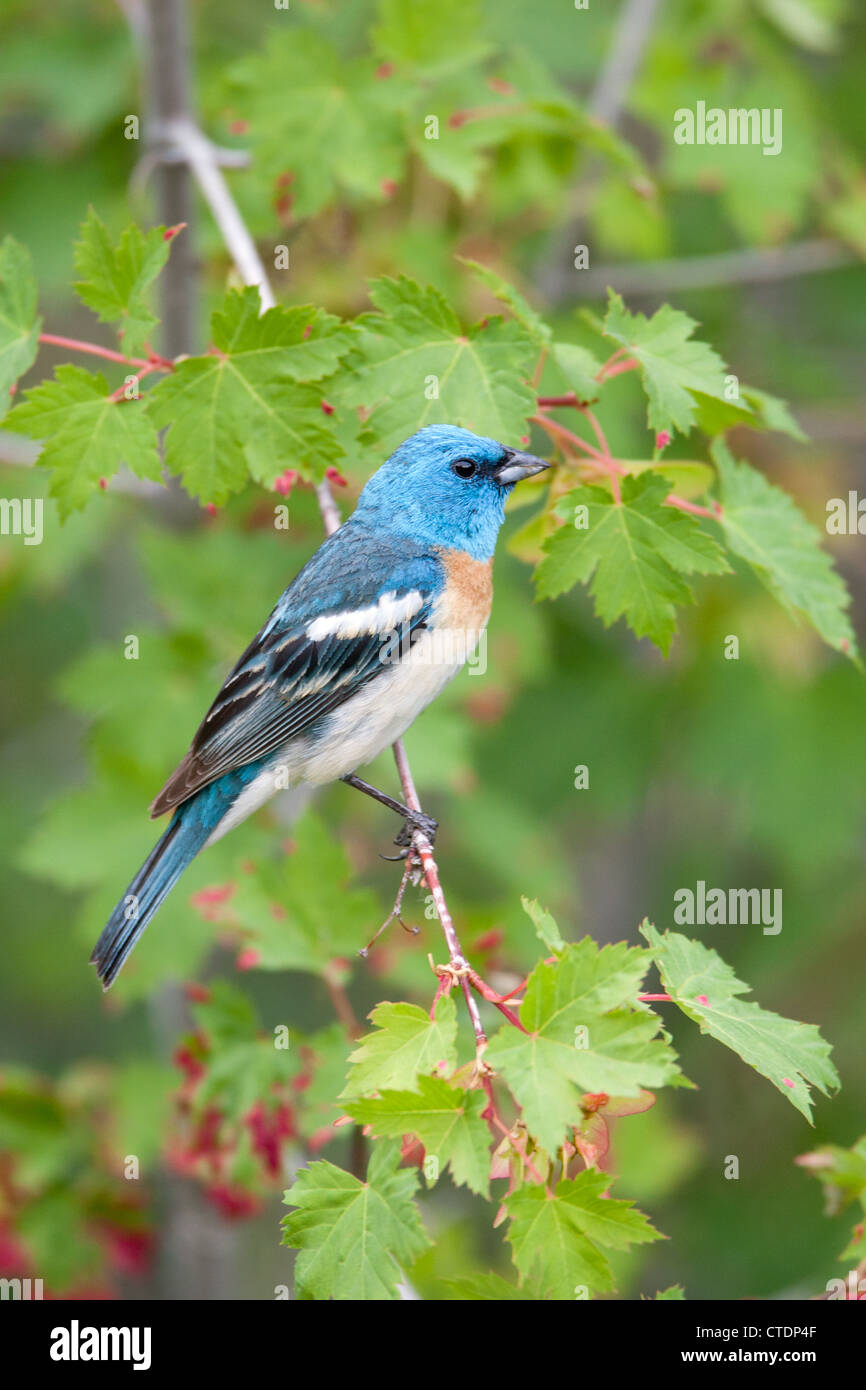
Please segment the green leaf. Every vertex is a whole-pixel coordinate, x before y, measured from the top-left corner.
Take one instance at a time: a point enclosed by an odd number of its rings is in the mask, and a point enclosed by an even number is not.
[[[740,383],[736,400],[717,399],[698,391],[692,392],[697,404],[696,424],[705,433],[712,436],[722,433],[737,425],[743,425],[753,429],[766,429],[783,433],[799,442],[805,442],[807,438],[788,408],[785,401],[771,394]]]
[[[293,217],[305,218],[318,212],[345,191],[381,202],[388,198],[404,172],[407,145],[402,112],[415,98],[415,90],[407,81],[377,72],[377,62],[369,56],[344,61],[324,38],[303,28],[296,26],[272,33],[263,51],[244,58],[229,71],[227,101],[248,125],[244,138],[254,152],[257,178],[277,183],[277,195],[290,199]]]
[[[468,1186],[471,1191],[488,1196],[490,1159],[490,1134],[481,1114],[487,1102],[483,1091],[469,1091],[449,1085],[443,1078],[419,1075],[416,1080],[417,1092],[385,1090],[376,1098],[358,1100],[347,1104],[346,1111],[359,1124],[372,1125],[375,1135],[398,1138],[405,1133],[415,1134],[428,1155],[437,1158],[440,1172],[447,1164],[455,1184]]]
[[[368,1166],[366,1183],[326,1161],[318,1161],[301,1170],[292,1188],[285,1195],[285,1205],[297,1208],[282,1220],[282,1243],[299,1251],[295,1266],[295,1293],[300,1299],[381,1301],[397,1299],[397,1285],[405,1271],[430,1244],[412,1198],[418,1187],[418,1177],[413,1169],[400,1169],[400,1142],[383,1142],[374,1146]]]
[[[455,1301],[537,1301],[537,1295],[528,1288],[520,1288],[510,1283],[494,1272],[484,1274],[467,1276],[462,1278],[446,1279],[441,1282],[452,1292]]]
[[[580,1099],[587,1092],[636,1097],[644,1087],[664,1086],[678,1075],[675,1056],[666,1039],[658,1037],[660,1020],[637,1002],[637,993],[650,962],[648,952],[619,943],[599,948],[587,937],[580,942],[567,944],[556,964],[539,963],[529,977],[519,1016],[527,1034],[506,1023],[492,1038],[484,1057],[502,1075],[522,1109],[528,1129],[548,1153],[554,1154],[581,1118]]]
[[[560,1190],[569,1184],[559,1184],[555,1197],[542,1187],[525,1185],[506,1199],[505,1205],[511,1219],[507,1238],[512,1247],[513,1260],[522,1280],[536,1280],[543,1298],[567,1300],[578,1297],[582,1288],[597,1292],[610,1292],[615,1288],[613,1273],[606,1257],[582,1230],[573,1206],[560,1196]]]
[[[589,350],[577,344],[555,340],[553,330],[532,307],[517,289],[491,269],[467,258],[458,257],[497,298],[508,305],[515,317],[546,356],[544,378],[545,394],[558,395],[573,391],[581,401],[596,400],[602,388],[595,378],[603,364]]]
[[[536,1278],[544,1296],[564,1299],[575,1298],[577,1286],[584,1285],[600,1293],[614,1288],[612,1271],[599,1246],[618,1251],[661,1238],[645,1216],[628,1201],[602,1196],[611,1185],[610,1175],[589,1169],[579,1173],[576,1179],[560,1181],[553,1196],[542,1187],[525,1185],[506,1199],[505,1205],[511,1218],[508,1239],[512,1246],[515,1265],[524,1278]]]
[[[602,366],[601,361],[592,353],[581,345],[556,340],[551,343],[546,361],[543,380],[545,393],[556,395],[574,392],[578,400],[585,403],[594,401],[600,395],[601,385],[595,378]]]
[[[725,370],[723,361],[710,346],[691,337],[698,323],[682,312],[664,304],[649,320],[642,314],[631,314],[625,307],[621,297],[611,290],[602,332],[628,349],[629,355],[638,360],[642,381],[649,400],[648,423],[651,430],[688,433],[696,421],[697,407],[694,391],[724,401]]]
[[[676,1284],[657,1292],[655,1297],[655,1301],[685,1301],[685,1294],[683,1286]]]
[[[866,1134],[848,1148],[832,1144],[823,1145],[813,1152],[799,1156],[796,1161],[808,1174],[818,1179],[822,1185],[827,1213],[835,1216],[852,1201],[859,1200],[866,1210]]]
[[[791,413],[785,401],[767,392],[746,386],[741,386],[740,391],[752,408],[757,421],[766,428],[785,434],[799,442],[807,442],[808,438]],[[755,424],[754,418],[750,423]]]
[[[675,459],[656,458],[649,460],[618,459],[619,464],[631,475],[638,476],[647,472],[652,472],[666,479],[671,490],[681,497],[691,499],[700,497],[712,486],[716,478],[715,472],[709,464],[701,462]]]
[[[378,903],[370,890],[351,886],[347,855],[317,815],[307,811],[293,825],[291,852],[274,854],[272,837],[263,831],[261,857],[256,856],[254,873],[238,872],[230,898],[214,909],[214,917],[241,933],[243,945],[255,951],[259,968],[270,970],[298,970],[321,974],[335,958],[353,955],[368,937],[378,914]]]
[[[830,646],[856,657],[856,639],[846,611],[850,603],[849,594],[830,557],[821,549],[819,533],[803,516],[789,496],[744,462],[736,462],[724,442],[716,441],[711,452],[719,472],[723,511],[720,519],[731,551],[747,560],[765,586],[789,612],[804,617]]]
[[[841,1083],[830,1059],[831,1048],[814,1025],[792,1021],[737,997],[751,990],[713,950],[670,930],[661,935],[648,921],[639,928],[652,949],[664,986],[682,1011],[699,1024],[700,1030],[716,1038],[741,1056],[745,1062],[768,1079],[811,1123],[812,1103],[809,1086],[814,1084],[824,1095]]]
[[[442,1060],[450,1072],[456,1065],[456,1004],[449,994],[444,994],[437,1000],[434,1019],[424,1010],[412,1004],[383,1002],[377,1005],[369,1015],[377,1030],[364,1036],[351,1056],[352,1070],[340,1100],[350,1100],[381,1090],[417,1090],[420,1075],[430,1075]]]
[[[340,387],[340,397],[349,404],[370,410],[369,429],[388,452],[415,431],[431,423],[456,423],[507,443],[516,443],[527,432],[527,421],[535,407],[535,395],[527,381],[537,358],[537,349],[522,325],[495,317],[464,330],[452,308],[438,291],[400,275],[398,279],[382,278],[371,285],[370,297],[381,313],[362,315],[358,321],[362,331],[358,350],[348,361],[349,374]]]
[[[647,1217],[628,1200],[614,1199],[605,1195],[611,1184],[611,1174],[587,1168],[574,1179],[561,1182],[557,1188],[557,1197],[568,1205],[574,1220],[584,1234],[597,1244],[609,1249],[628,1250],[632,1244],[642,1244],[663,1238],[653,1227]]]
[[[118,331],[125,353],[132,355],[140,353],[158,321],[146,303],[145,292],[167,262],[171,244],[162,225],[144,232],[136,225],[127,226],[114,246],[105,226],[91,206],[81,231],[81,238],[75,247],[75,267],[82,279],[73,285],[81,301],[95,312],[101,322],[118,323]]]
[[[44,442],[38,465],[52,469],[50,492],[56,499],[62,519],[88,502],[101,479],[108,479],[124,464],[140,477],[160,482],[162,477],[155,428],[147,417],[143,400],[111,401],[107,382],[101,374],[93,375],[69,363],[56,367],[54,378],[31,388],[9,418],[13,428]]]
[[[0,244],[0,420],[5,414],[10,401],[10,392],[20,376],[29,369],[35,359],[38,349],[41,320],[37,314],[37,285],[33,271],[29,251],[8,235]]]
[[[541,908],[537,901],[529,900],[526,896],[522,896],[521,900],[523,908],[533,923],[537,935],[542,942],[552,953],[559,955],[564,951],[566,944],[561,935],[556,921],[548,911]]]
[[[321,407],[323,391],[312,384],[334,371],[351,342],[351,330],[332,316],[307,306],[291,308],[275,307],[260,316],[258,290],[251,287],[239,292],[230,291],[211,319],[215,352],[183,360],[148,395],[149,412],[158,427],[169,426],[165,458],[170,472],[181,475],[187,491],[207,502],[219,503],[244,486],[250,475],[267,487],[288,467],[318,479],[344,452]]]
[[[559,501],[557,513],[587,522],[586,526],[565,525],[544,542],[545,556],[535,574],[539,597],[553,597],[580,582],[590,582],[596,612],[607,627],[623,615],[638,637],[648,636],[666,655],[676,628],[675,605],[693,601],[693,592],[682,576],[693,573],[722,573],[729,569],[722,550],[693,517],[663,503],[670,490],[665,479],[647,473],[638,478],[622,478],[620,506],[606,490],[595,486],[580,487]],[[576,507],[586,507],[586,513],[577,513]]]
[[[488,52],[490,45],[481,34],[481,11],[479,0],[379,0],[379,21],[372,33],[374,44],[383,57],[398,65],[426,75],[438,75],[478,60]]]

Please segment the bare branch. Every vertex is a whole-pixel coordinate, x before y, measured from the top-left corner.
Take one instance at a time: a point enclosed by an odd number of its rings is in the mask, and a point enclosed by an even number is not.
[[[213,215],[243,283],[258,286],[264,310],[274,306],[276,299],[254,241],[244,222],[220,168],[221,154],[189,117],[181,116],[161,123],[157,133],[162,159],[175,160],[180,157],[188,164]]]
[[[609,285],[615,285],[619,293],[636,296],[661,294],[698,289],[721,288],[737,284],[763,283],[836,269],[857,263],[856,255],[841,244],[827,238],[816,238],[777,248],[755,248],[679,259],[673,258],[650,262],[637,262],[593,268],[580,272],[580,288],[589,296],[602,296]]]
[[[661,0],[624,0],[618,18],[609,52],[588,102],[589,114],[613,128],[618,124],[630,88],[644,53]],[[588,208],[601,165],[597,158],[591,158],[578,178],[570,196],[565,228],[560,228],[549,237],[538,271],[539,288],[549,301],[555,304],[567,299],[574,290],[572,248],[580,242]],[[586,285],[582,274],[580,281],[581,289]]]
[[[599,75],[589,103],[590,114],[612,126],[616,125],[643,55],[660,0],[626,0],[620,11],[608,56]]]

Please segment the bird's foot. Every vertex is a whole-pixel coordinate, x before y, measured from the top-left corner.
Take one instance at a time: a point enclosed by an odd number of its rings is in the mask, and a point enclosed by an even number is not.
[[[395,844],[405,848],[407,852],[412,845],[414,833],[419,830],[428,840],[433,848],[438,828],[438,822],[433,818],[420,811],[412,811],[405,817],[403,825],[394,840]]]

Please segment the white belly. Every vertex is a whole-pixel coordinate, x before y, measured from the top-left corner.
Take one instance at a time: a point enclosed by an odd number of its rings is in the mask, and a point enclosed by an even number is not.
[[[415,719],[455,676],[471,652],[457,651],[458,659],[449,660],[429,632],[423,634],[403,660],[391,666],[325,719],[317,736],[294,738],[242,792],[206,843],[210,846],[260,808],[278,791],[303,784],[318,785],[329,783],[373,760],[409,728]]]
[[[294,751],[299,761],[302,780],[314,784],[328,783],[370,762],[405,732],[421,712],[444,688],[460,670],[464,660],[442,660],[442,649],[435,647],[430,633],[425,633],[402,661],[388,669],[387,674],[378,675],[325,721],[321,733],[314,739],[303,739]]]

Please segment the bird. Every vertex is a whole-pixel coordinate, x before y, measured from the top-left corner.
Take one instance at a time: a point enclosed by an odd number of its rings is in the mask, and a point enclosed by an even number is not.
[[[434,839],[438,823],[362,780],[355,772],[396,741],[472,655],[491,612],[493,555],[508,496],[517,483],[550,467],[544,460],[461,427],[433,423],[404,440],[368,480],[349,519],[321,544],[278,600],[263,626],[235,664],[203,719],[184,758],[151,804],[152,819],[172,812],[169,824],[113,911],[90,957],[104,990],[110,987],[152,918],[193,859],[264,804],[280,788],[343,781],[395,811],[404,821],[395,843],[407,848],[416,829]]]

